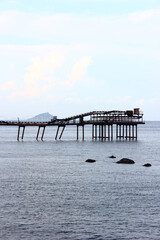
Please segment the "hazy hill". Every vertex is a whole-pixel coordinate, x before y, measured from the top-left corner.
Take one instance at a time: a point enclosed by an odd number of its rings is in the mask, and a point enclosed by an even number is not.
[[[45,113],[44,113],[37,115],[32,118],[27,119],[27,121],[33,121],[42,122],[49,121],[55,117],[47,112]]]

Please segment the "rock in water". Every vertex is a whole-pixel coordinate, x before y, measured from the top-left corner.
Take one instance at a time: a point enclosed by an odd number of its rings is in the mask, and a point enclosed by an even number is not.
[[[97,161],[93,159],[92,159],[87,159],[86,162],[92,163]]]
[[[110,158],[117,158],[113,155],[112,155],[110,156],[108,157]]]
[[[122,159],[116,162],[116,163],[121,164],[132,164],[136,163],[132,160],[127,158],[122,158]]]
[[[153,166],[149,163],[147,163],[142,166],[149,167]]]

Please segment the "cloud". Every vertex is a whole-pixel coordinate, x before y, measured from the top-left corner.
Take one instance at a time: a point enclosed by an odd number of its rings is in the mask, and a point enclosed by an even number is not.
[[[8,90],[12,90],[15,89],[15,85],[14,81],[6,81],[6,82],[0,85],[0,89],[4,91]]]
[[[91,62],[91,56],[86,56],[82,57],[77,61],[69,57],[69,53],[63,54],[59,51],[53,51],[47,54],[42,54],[43,50],[40,55],[36,57],[32,57],[30,60],[31,64],[26,67],[23,79],[20,84],[17,83],[17,88],[13,90],[9,98],[15,98],[19,97],[32,98],[43,96],[49,97],[53,99],[52,95],[57,96],[59,92],[64,93],[63,99],[65,96],[65,91],[73,87],[78,82],[85,84],[91,80],[87,76],[87,69]],[[69,70],[70,68],[72,73],[68,74]],[[71,98],[68,98],[68,101],[71,101]],[[5,86],[9,86],[6,82]],[[12,68],[12,64],[10,67]],[[47,50],[48,52],[48,47]],[[4,85],[3,88],[4,90]]]
[[[160,10],[155,10],[151,9],[149,10],[141,11],[133,13],[130,14],[130,19],[133,24],[145,23],[145,22],[147,23],[148,21],[152,21],[158,18],[159,18]]]
[[[78,43],[82,42],[91,43],[97,43],[101,44],[107,42],[113,42],[129,44],[143,44],[143,46],[151,46],[156,42],[159,47],[160,33],[160,28],[159,24],[160,18],[160,9],[156,10],[151,9],[149,10],[135,12],[130,14],[112,15],[95,16],[72,14],[33,14],[25,13],[17,11],[10,11],[4,12],[0,14],[0,35],[4,37],[5,36],[10,36],[10,41],[21,38],[23,40],[38,41],[57,43],[57,42],[64,43]]]
[[[147,101],[151,104],[156,104],[156,103],[160,104],[160,98],[152,98]]]
[[[9,66],[9,69],[10,73],[13,73],[14,66],[12,62]]]
[[[142,99],[137,100],[136,103],[137,106],[144,106],[145,102],[145,99],[142,98]]]
[[[87,71],[87,69],[89,65],[91,62],[91,56],[86,56],[82,58],[76,62],[73,66],[71,73],[69,77],[69,80],[63,82],[62,85],[65,86],[65,85],[71,87],[78,81],[80,80],[83,81],[85,77],[85,81],[86,80],[85,76]]]
[[[64,100],[67,102],[72,102],[73,100],[73,98],[71,97],[69,97]]]
[[[11,97],[23,96],[24,97],[35,97],[40,96],[46,92],[54,83],[54,72],[62,65],[64,57],[61,54],[54,52],[51,53],[43,57],[36,57],[29,60],[33,63],[26,68],[27,72],[24,75],[24,82],[25,86],[23,90],[20,90],[12,94]]]
[[[126,96],[122,98],[122,102],[127,102],[131,100],[133,98],[130,96]]]
[[[149,98],[145,99],[143,98],[138,100],[137,100],[136,104],[142,106],[146,106],[150,105],[150,106],[158,104],[156,105],[160,105],[160,98]]]

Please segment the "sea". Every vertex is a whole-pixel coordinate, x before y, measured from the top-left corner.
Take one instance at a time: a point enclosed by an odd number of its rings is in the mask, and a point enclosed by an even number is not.
[[[17,127],[0,127],[0,240],[61,240],[128,240],[160,240],[160,122],[156,122],[152,121],[138,126],[138,140],[115,140],[111,141],[105,140],[91,140],[91,127],[85,127],[85,140],[81,141],[81,129],[79,141],[76,140],[76,127],[66,127],[61,140],[55,141],[56,127],[48,127],[45,132],[44,141],[36,141],[37,127],[26,127],[23,141],[17,141]],[[135,161],[135,164],[117,164],[115,163],[122,158],[129,158]],[[88,158],[97,160],[93,163],[86,163]],[[152,167],[144,167],[144,163],[151,163]],[[115,159],[109,158],[112,154],[117,157]]]

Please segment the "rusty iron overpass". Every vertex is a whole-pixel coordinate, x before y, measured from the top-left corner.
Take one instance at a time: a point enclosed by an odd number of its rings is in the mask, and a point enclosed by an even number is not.
[[[37,141],[39,138],[40,129],[43,128],[41,138],[42,142],[43,140],[46,127],[55,126],[57,127],[56,135],[54,140],[61,139],[66,126],[73,126],[73,125],[77,127],[77,131],[76,138],[78,141],[79,137],[79,127],[83,128],[82,129],[82,140],[84,140],[84,128],[87,124],[92,126],[91,134],[93,140],[101,139],[102,140],[113,140],[114,136],[114,128],[115,130],[115,135],[116,139],[122,139],[137,140],[138,135],[137,132],[137,128],[138,124],[144,124],[143,115],[142,111],[141,113],[138,107],[133,110],[119,111],[120,110],[104,111],[93,111],[73,116],[65,118],[58,119],[57,117],[50,121],[44,122],[19,121],[0,121],[0,126],[18,126],[17,141],[21,139],[23,142],[25,130],[26,127],[30,126],[38,127],[36,138]],[[21,133],[21,138],[20,136]]]

